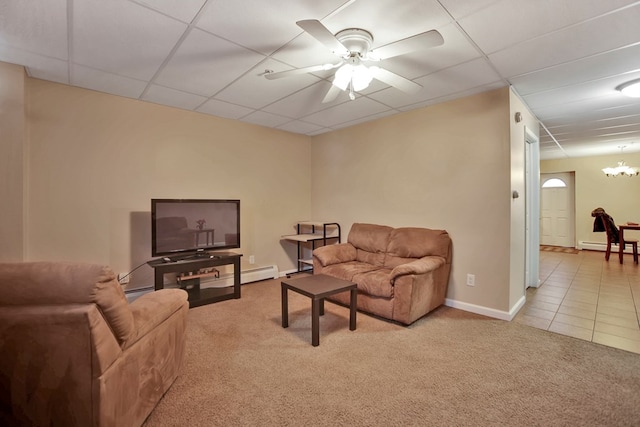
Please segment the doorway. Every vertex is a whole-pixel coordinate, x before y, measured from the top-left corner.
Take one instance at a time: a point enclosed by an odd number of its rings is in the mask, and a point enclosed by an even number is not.
[[[525,146],[525,184],[526,188],[525,209],[525,289],[529,287],[537,287],[540,285],[539,274],[539,265],[540,235],[539,226],[540,222],[539,218],[540,210],[540,175],[539,152],[539,139],[537,135],[525,126],[524,132]]]
[[[540,244],[545,245],[575,248],[575,177],[573,172],[563,172],[561,173],[543,173],[540,180],[541,184]]]

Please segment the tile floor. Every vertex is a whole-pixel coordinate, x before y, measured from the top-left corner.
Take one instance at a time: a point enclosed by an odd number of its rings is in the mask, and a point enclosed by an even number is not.
[[[542,329],[578,338],[640,354],[640,267],[633,263],[632,255],[625,255],[624,264],[620,265],[616,254],[612,254],[608,263],[604,258],[604,252],[592,251],[581,251],[577,254],[570,254],[540,251],[540,287],[527,289],[526,304],[515,317],[514,321]]]

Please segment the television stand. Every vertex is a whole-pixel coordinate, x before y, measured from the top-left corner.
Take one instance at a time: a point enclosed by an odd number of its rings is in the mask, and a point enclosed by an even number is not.
[[[187,289],[190,308],[226,300],[231,299],[239,299],[241,295],[240,259],[243,255],[232,252],[220,252],[214,254],[204,253],[204,256],[197,256],[184,259],[172,260],[172,262],[167,262],[162,259],[155,259],[146,263],[154,269],[154,289],[159,290],[164,288],[164,275],[170,273],[175,273],[196,272],[201,269],[206,268],[227,265],[234,265],[234,283],[233,287],[216,288],[205,288],[201,289],[198,285],[195,289]]]

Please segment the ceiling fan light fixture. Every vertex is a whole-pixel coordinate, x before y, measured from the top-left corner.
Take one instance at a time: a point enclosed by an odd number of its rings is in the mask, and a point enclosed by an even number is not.
[[[366,89],[372,81],[373,76],[369,69],[361,64],[356,66],[352,70],[352,77],[353,87],[354,91],[360,91]]]
[[[337,70],[334,76],[333,84],[339,88],[344,91],[347,87],[351,81],[352,71],[351,72],[352,66],[349,64],[345,64]]]
[[[366,89],[373,79],[373,74],[367,67],[361,64],[355,65],[349,64],[345,64],[337,70],[334,77],[333,84],[342,90],[345,91],[351,82],[354,91],[360,91]]]
[[[623,94],[629,97],[637,98],[640,97],[640,79],[635,79],[637,80],[630,81],[621,85],[616,88],[618,90]]]

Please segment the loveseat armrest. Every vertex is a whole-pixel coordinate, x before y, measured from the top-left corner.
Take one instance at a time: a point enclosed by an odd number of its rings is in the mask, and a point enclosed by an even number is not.
[[[182,315],[186,316],[188,311],[189,305],[187,299],[188,295],[187,292],[181,289],[162,289],[157,291],[147,293],[133,301],[130,305],[134,320],[134,332],[131,337],[123,344],[123,349],[128,348],[148,333],[177,312],[182,311]]]
[[[319,247],[313,251],[313,257],[318,260],[323,267],[329,265],[342,263],[356,260],[357,250],[351,243],[339,243],[341,244],[336,244]]]
[[[403,264],[397,266],[390,272],[390,281],[392,285],[398,277],[415,274],[425,274],[435,270],[446,263],[445,258],[438,256],[426,256],[419,259]]]

